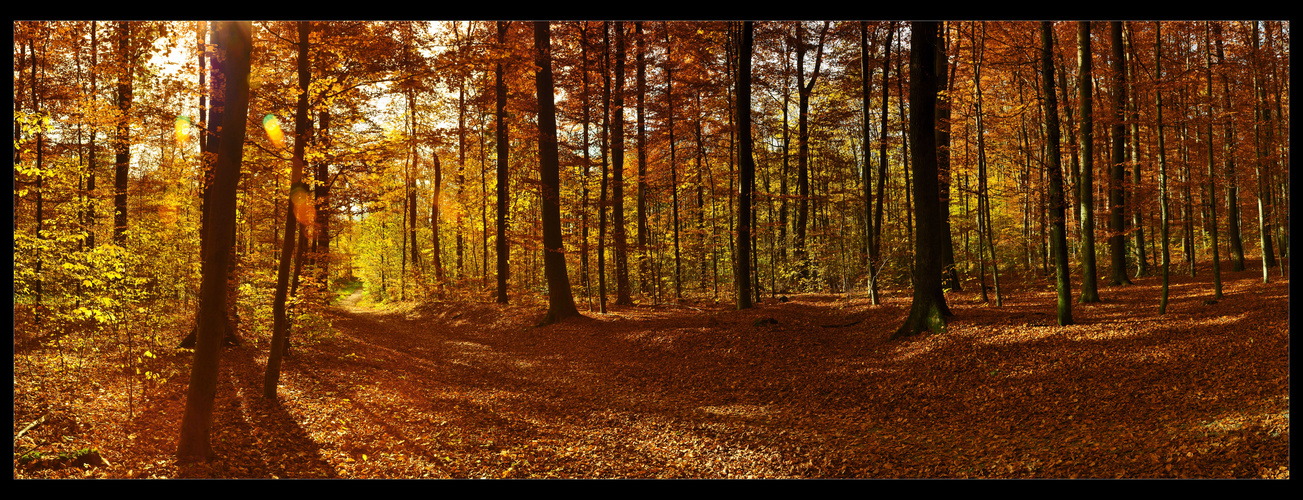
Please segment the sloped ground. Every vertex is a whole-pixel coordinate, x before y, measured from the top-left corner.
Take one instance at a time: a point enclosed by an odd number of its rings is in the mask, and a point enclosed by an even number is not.
[[[1168,315],[1157,317],[1158,279],[1140,279],[1135,287],[1101,289],[1104,303],[1073,306],[1077,326],[1055,327],[1052,287],[1042,282],[1007,295],[1004,307],[976,305],[969,291],[949,295],[955,315],[946,334],[887,342],[908,311],[908,293],[888,291],[883,306],[834,295],[807,295],[741,312],[714,305],[638,306],[546,327],[535,327],[543,307],[451,302],[380,311],[345,300],[330,313],[337,337],[299,346],[283,367],[278,404],[260,399],[266,340],[225,350],[213,432],[217,461],[178,466],[173,455],[184,403],[184,375],[154,388],[130,422],[112,396],[120,379],[106,376],[76,404],[49,413],[73,423],[41,423],[15,444],[15,477],[339,477],[343,478],[552,477],[578,478],[921,477],[1258,477],[1289,478],[1288,279],[1262,284],[1256,272],[1224,273],[1226,298],[1212,305],[1209,284],[1176,276]],[[92,444],[108,464],[19,464],[20,452]],[[39,414],[37,390],[24,385],[15,356],[15,434]],[[177,354],[172,361],[184,369],[189,360]]]

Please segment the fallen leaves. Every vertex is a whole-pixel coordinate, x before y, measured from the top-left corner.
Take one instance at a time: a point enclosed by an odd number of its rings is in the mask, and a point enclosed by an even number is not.
[[[172,455],[184,401],[184,376],[158,384],[135,419],[124,423],[112,397],[122,379],[106,374],[78,388],[86,397],[54,413],[15,442],[15,477],[333,477],[366,478],[466,477],[675,478],[814,477],[1288,477],[1288,281],[1261,285],[1250,274],[1226,279],[1227,297],[1212,307],[1176,296],[1162,321],[1154,321],[1157,281],[1138,280],[1139,286],[1100,291],[1109,303],[1074,307],[1074,327],[1037,326],[1053,303],[1052,291],[1008,295],[1002,308],[966,305],[956,299],[949,333],[891,342],[885,339],[903,319],[908,296],[888,297],[881,307],[841,296],[813,295],[762,303],[756,310],[734,311],[718,306],[615,307],[611,316],[587,312],[591,319],[533,329],[539,307],[441,303],[383,311],[350,306],[333,312],[338,338],[300,349],[284,366],[278,401],[259,398],[265,353],[245,346],[224,351],[212,435],[217,461],[178,467]],[[93,433],[114,461],[60,468],[17,467],[20,453],[60,453],[84,447]],[[41,388],[15,370],[15,430],[44,414]]]

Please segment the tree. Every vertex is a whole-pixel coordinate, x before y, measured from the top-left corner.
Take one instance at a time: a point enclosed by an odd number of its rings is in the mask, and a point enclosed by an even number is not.
[[[1162,39],[1160,22],[1155,22],[1155,82],[1160,84],[1155,87],[1155,96],[1160,192],[1160,208],[1161,226],[1160,233],[1162,252],[1161,268],[1162,280],[1162,288],[1159,309],[1159,315],[1166,314],[1169,291],[1170,254],[1169,245],[1169,225],[1166,159],[1163,128],[1162,71],[1161,43]]]
[[[302,21],[297,23],[299,41],[297,62],[299,86],[300,90],[295,119],[295,139],[291,170],[291,190],[286,212],[284,236],[282,243],[276,290],[273,305],[273,332],[264,381],[263,398],[276,400],[281,361],[285,351],[289,326],[286,316],[286,304],[291,258],[295,247],[294,232],[296,222],[305,216],[309,202],[301,181],[305,150],[309,131],[308,116],[308,95],[311,82],[308,57],[309,48],[310,22]]]
[[[955,66],[948,63],[948,31],[944,23],[937,52],[938,84],[937,124],[937,151],[941,205],[941,219],[944,273],[943,288],[958,291],[962,290],[955,263],[953,239],[951,234],[950,211],[951,157],[951,97]],[[867,124],[867,81],[866,79],[865,120]],[[867,126],[865,136],[866,145],[865,156],[867,160]],[[867,200],[867,177],[866,179],[866,202]],[[867,63],[862,67],[867,71]]]
[[[177,453],[181,460],[206,460],[213,455],[209,437],[217,380],[221,338],[225,313],[227,260],[234,238],[236,192],[247,120],[252,25],[248,22],[223,22],[218,24],[214,34],[219,41],[219,50],[225,50],[225,64],[221,67],[227,82],[224,99],[226,108],[222,123],[222,137],[218,155],[212,197],[213,224],[208,228],[210,245],[203,261],[197,339]]]
[[[1060,144],[1057,101],[1054,88],[1053,37],[1052,22],[1046,21],[1041,23],[1041,36],[1043,48],[1041,57],[1043,90],[1046,102],[1046,127],[1047,152],[1046,163],[1049,185],[1051,233],[1050,237],[1053,255],[1055,260],[1057,300],[1057,316],[1060,327],[1073,324],[1071,312],[1071,288],[1066,235],[1065,200],[1063,188],[1063,178],[1060,157]]]
[[[616,305],[633,305],[630,293],[624,211],[624,178],[623,174],[624,158],[624,67],[626,52],[625,46],[624,23],[617,20],[614,24],[616,39],[614,89],[612,116],[611,142],[612,150],[612,208],[613,220],[612,237],[615,250],[616,282]]]
[[[915,147],[912,151],[911,164],[914,178],[913,193],[918,234],[915,240],[914,279],[915,285],[910,313],[902,326],[892,335],[892,339],[919,334],[925,329],[937,333],[945,332],[945,317],[950,315],[941,287],[943,275],[940,210],[936,149],[931,147]],[[914,144],[935,144],[936,138],[935,112],[937,101],[936,93],[938,73],[936,54],[940,24],[935,22],[914,22],[911,31],[910,94],[909,133]]]
[[[506,87],[503,77],[503,62],[500,57],[495,67],[496,119],[497,187],[497,217],[495,246],[497,262],[497,287],[496,302],[503,304],[508,303],[507,286],[509,271],[509,254],[506,234],[508,223],[508,164],[509,152],[508,133],[506,121]],[[497,21],[497,42],[499,51],[505,51],[505,39],[509,23],[505,21]]]
[[[1112,144],[1110,167],[1110,184],[1108,197],[1110,208],[1110,225],[1111,285],[1128,285],[1132,284],[1126,272],[1126,250],[1127,240],[1124,227],[1126,210],[1124,197],[1125,189],[1123,185],[1126,174],[1126,167],[1128,160],[1126,156],[1126,74],[1122,36],[1121,22],[1115,21],[1110,23],[1112,43],[1112,54],[1114,97],[1114,122],[1111,127],[1110,136]]]
[[[565,265],[565,256],[561,233],[559,163],[557,144],[554,92],[551,64],[549,21],[534,22],[535,62],[538,68],[536,75],[538,106],[540,177],[542,185],[542,221],[544,232],[544,264],[548,285],[549,309],[541,324],[549,324],[580,315],[574,302]]]
[[[131,156],[130,146],[131,142],[130,133],[134,58],[134,48],[131,42],[131,23],[126,21],[118,21],[117,28],[117,54],[118,62],[117,101],[119,112],[115,142],[115,162],[114,231],[114,242],[120,246],[125,245],[127,224],[127,207],[128,175]]]
[[[879,305],[879,299],[877,291],[878,285],[878,278],[883,266],[881,254],[883,219],[883,212],[886,201],[885,196],[885,186],[888,162],[886,154],[887,136],[887,117],[888,95],[887,86],[891,48],[891,42],[896,29],[895,21],[892,21],[888,29],[886,40],[883,45],[882,98],[880,112],[879,156],[877,190],[876,194],[877,204],[872,227],[871,244],[869,260],[869,294],[872,305]]]
[[[1232,265],[1232,271],[1241,271],[1245,270],[1243,243],[1240,228],[1240,221],[1238,187],[1234,157],[1233,141],[1229,139],[1236,136],[1231,110],[1231,97],[1229,81],[1227,75],[1222,36],[1222,27],[1220,23],[1216,23],[1211,25],[1213,34],[1216,39],[1219,75],[1222,85],[1223,108],[1225,111],[1223,121],[1223,137],[1228,138],[1223,143],[1223,160],[1227,182],[1226,186],[1228,233]]]
[[[1100,301],[1097,290],[1097,276],[1094,231],[1093,174],[1093,118],[1091,42],[1091,29],[1089,21],[1078,21],[1078,96],[1082,117],[1079,137],[1081,154],[1080,193],[1082,246],[1081,255],[1083,277],[1080,303],[1091,303]]]
[[[796,24],[796,41],[798,101],[799,110],[798,119],[798,190],[799,200],[796,228],[796,235],[794,243],[799,275],[803,279],[808,278],[810,266],[807,249],[807,227],[809,219],[810,188],[809,179],[809,159],[810,155],[808,121],[810,97],[819,77],[825,41],[830,23],[825,21],[819,36],[814,67],[808,83],[805,79],[804,59],[806,52],[812,48],[804,42],[805,27],[800,23]]]
[[[1206,148],[1207,154],[1208,190],[1207,189],[1208,217],[1210,228],[1211,247],[1213,252],[1212,267],[1214,294],[1214,300],[1222,299],[1222,288],[1221,281],[1216,209],[1216,191],[1214,153],[1212,146]],[[1213,141],[1212,116],[1213,105],[1210,36],[1207,22],[1205,22],[1204,44],[1205,68],[1208,116],[1210,116],[1206,123],[1207,140],[1210,145]],[[1232,137],[1225,137],[1225,141],[1233,141]],[[1266,271],[1264,266],[1264,281],[1266,278]]]
[[[740,170],[739,177],[737,231],[737,256],[735,262],[736,305],[737,309],[747,309],[752,307],[751,281],[750,277],[751,231],[752,196],[754,191],[755,177],[755,166],[752,150],[751,107],[751,66],[753,31],[753,22],[745,21],[742,28],[742,38],[739,48],[739,71],[737,85],[737,101],[736,106],[738,117]]]

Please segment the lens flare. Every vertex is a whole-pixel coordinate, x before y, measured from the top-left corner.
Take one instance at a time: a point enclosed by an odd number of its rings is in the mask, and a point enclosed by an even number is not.
[[[191,125],[190,118],[186,115],[181,115],[177,117],[175,124],[175,137],[178,145],[182,145],[186,143],[188,139]]]
[[[263,126],[267,133],[269,138],[278,148],[283,146],[284,140],[284,136],[278,120],[273,114],[267,114],[263,120]]]
[[[315,209],[313,197],[307,188],[305,184],[299,183],[294,186],[291,190],[290,196],[297,222],[306,226],[312,226],[315,221]]]

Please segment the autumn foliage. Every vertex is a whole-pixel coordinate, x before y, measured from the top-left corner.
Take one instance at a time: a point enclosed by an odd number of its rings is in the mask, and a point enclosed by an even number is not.
[[[273,21],[247,23],[249,60],[230,56],[218,23],[190,21],[14,21],[14,477],[470,477],[685,478],[712,477],[1289,477],[1289,21],[1106,22],[696,21],[691,22]],[[217,379],[209,412],[211,453],[177,455],[182,416],[200,370]],[[247,82],[247,113],[227,96]],[[201,315],[201,282],[210,301],[224,306]]]

